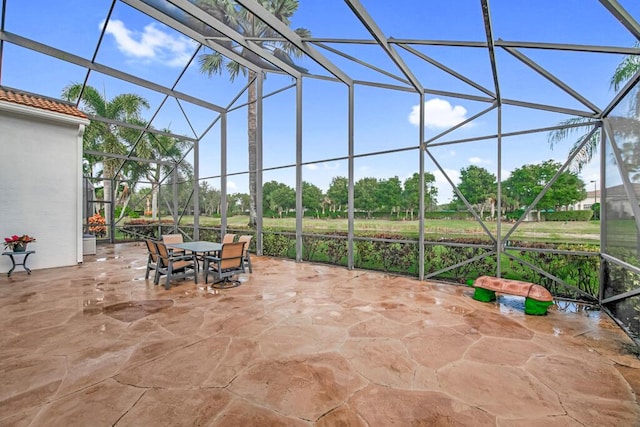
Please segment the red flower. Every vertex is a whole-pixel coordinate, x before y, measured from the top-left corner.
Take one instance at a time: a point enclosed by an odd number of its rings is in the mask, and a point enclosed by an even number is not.
[[[19,245],[23,245],[37,240],[33,237],[25,234],[21,236],[14,235],[9,238],[4,238],[5,242],[5,248],[13,250],[15,246]]]

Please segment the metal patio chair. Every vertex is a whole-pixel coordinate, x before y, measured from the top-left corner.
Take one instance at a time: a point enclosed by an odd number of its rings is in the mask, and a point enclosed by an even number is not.
[[[249,273],[252,273],[252,268],[249,247],[253,236],[249,235],[243,235],[238,238],[238,242],[245,242],[245,246],[243,252],[243,262],[246,269],[248,266]]]
[[[227,243],[223,244],[219,256],[204,256],[204,265],[205,283],[208,283],[208,278],[210,274],[214,276],[213,288],[229,288],[239,286],[240,280],[233,280],[232,277],[238,274],[245,273],[243,258],[243,253],[246,242],[237,242],[233,243]]]
[[[170,253],[164,243],[157,242],[158,252],[158,266],[156,270],[156,276],[153,284],[159,284],[160,276],[165,274],[166,278],[165,289],[170,289],[170,282],[175,279],[184,279],[192,276],[197,285],[198,264],[195,254],[183,254],[179,255],[174,253]]]
[[[145,275],[145,279],[149,279],[149,275],[152,270],[154,271],[154,284],[155,282],[155,276],[158,266],[158,260],[159,258],[157,245],[155,241],[151,239],[144,239],[145,243],[148,250],[148,257],[146,270]]]

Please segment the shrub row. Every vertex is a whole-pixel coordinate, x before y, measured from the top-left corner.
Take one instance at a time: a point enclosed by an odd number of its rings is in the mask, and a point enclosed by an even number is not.
[[[592,302],[598,296],[600,257],[572,254],[541,252],[525,249],[540,249],[568,251],[599,252],[595,245],[561,245],[512,241],[507,253],[512,256],[502,255],[501,272],[503,277],[536,283],[546,287],[556,296]],[[431,278],[463,284],[482,275],[495,275],[497,270],[496,255],[486,246],[488,241],[474,238],[442,239],[437,243],[425,245],[425,274],[439,273]],[[403,235],[377,234],[370,237],[383,240],[355,240],[354,245],[354,267],[417,276],[419,248],[417,242],[408,240],[403,242]],[[347,241],[344,233],[336,233],[326,236],[304,235],[303,240],[303,260],[347,266]],[[291,233],[281,233],[265,232],[263,242],[264,255],[288,258],[295,258],[295,235]],[[528,265],[534,266],[543,271],[548,271],[565,282],[568,286],[561,285]],[[473,262],[465,262],[476,257],[481,257]],[[447,270],[450,266],[459,264],[456,268]]]
[[[578,210],[576,211],[567,211],[549,212],[545,212],[541,214],[541,218],[547,221],[589,221],[593,215],[593,211],[589,210]]]

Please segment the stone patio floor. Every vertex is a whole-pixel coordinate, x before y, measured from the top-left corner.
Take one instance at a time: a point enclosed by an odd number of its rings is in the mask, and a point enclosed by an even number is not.
[[[0,426],[6,426],[398,426],[483,425],[492,426],[640,426],[640,361],[627,350],[632,341],[602,312],[590,310],[564,311],[554,305],[547,316],[524,316],[522,298],[502,297],[497,304],[473,301],[470,288],[356,270],[263,257],[253,257],[253,274],[241,274],[242,286],[216,292],[192,281],[177,282],[169,291],[145,279],[146,249],[139,242],[100,247],[79,266],[34,271],[30,276],[21,271],[0,278]]]

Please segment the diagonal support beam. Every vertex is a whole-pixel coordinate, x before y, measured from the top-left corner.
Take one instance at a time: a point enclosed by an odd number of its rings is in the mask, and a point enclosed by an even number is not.
[[[640,26],[636,20],[627,12],[625,8],[620,5],[617,0],[600,0],[600,2],[614,17],[620,21],[622,25],[626,27],[633,35],[636,39],[640,40]]]
[[[254,0],[236,0],[236,2],[255,15],[280,34],[288,41],[301,51],[303,52],[345,84],[352,85],[353,81],[350,77],[325,57],[311,45],[303,42],[300,36],[269,12],[260,4]]]
[[[516,49],[507,47],[503,48],[505,50],[519,60],[534,70],[578,101],[597,114],[601,113],[600,109],[565,83],[531,59]]]
[[[445,72],[469,85],[491,97],[495,97],[495,95],[489,90],[485,88],[481,85],[450,68],[428,56],[412,47],[404,45],[399,45],[404,49],[415,55]]]
[[[201,34],[170,16],[140,0],[119,0],[172,28],[182,33],[203,45],[217,52],[251,70],[257,73],[262,71],[260,67],[244,58],[235,52],[218,43],[206,38]]]
[[[222,112],[224,108],[195,97],[176,91],[170,89],[166,87],[98,63],[93,63],[89,60],[78,56],[11,33],[3,32],[0,35],[0,39],[22,47],[28,49],[98,72],[169,96],[218,112]]]
[[[371,34],[377,41],[379,45],[386,53],[411,83],[412,85],[418,92],[423,93],[423,88],[421,84],[408,67],[378,26],[373,19],[362,5],[359,0],[345,0],[345,2]]]
[[[487,46],[489,53],[490,62],[494,83],[496,98],[498,102],[498,106],[502,104],[502,100],[500,92],[500,87],[499,83],[497,66],[496,62],[494,40],[488,0],[481,0],[482,12],[483,16],[487,42]]]
[[[279,59],[269,52],[254,42],[246,40],[244,36],[228,26],[187,0],[166,0],[170,3],[203,22],[212,28],[228,37],[249,51],[257,55],[267,62],[284,71],[295,78],[301,78],[301,73],[290,65]]]

